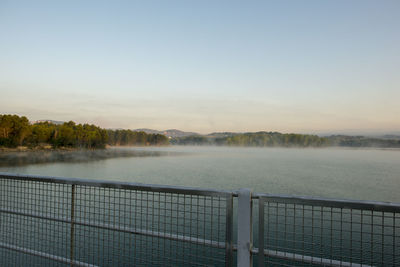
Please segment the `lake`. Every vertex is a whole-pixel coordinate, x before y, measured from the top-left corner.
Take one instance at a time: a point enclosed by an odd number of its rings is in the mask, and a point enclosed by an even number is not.
[[[56,264],[51,260],[13,251],[10,244],[70,259],[72,250],[74,260],[104,266],[186,266],[195,263],[201,266],[225,266],[225,249],[162,238],[156,235],[163,233],[222,242],[226,241],[226,217],[227,203],[225,198],[146,192],[131,190],[119,190],[78,186],[74,190],[68,185],[31,184],[19,181],[3,180],[0,186],[0,208],[6,211],[0,213],[0,266],[42,266]],[[103,151],[72,151],[12,153],[0,155],[0,172],[9,172],[53,176],[76,177],[156,184],[163,184],[234,190],[247,187],[256,192],[317,196],[339,198],[400,202],[400,150],[324,148],[320,149],[209,147],[172,147],[114,148]],[[268,202],[264,207],[264,225],[261,229],[258,224],[258,200],[253,200],[253,241],[257,248],[259,230],[264,229],[265,248],[323,258],[382,266],[387,263],[397,267],[400,230],[400,214],[326,207]],[[307,265],[271,257],[263,257],[267,265],[300,266]],[[233,202],[232,226],[234,244],[237,239],[237,198]],[[69,221],[53,221],[47,218],[69,218],[74,210],[75,220],[73,229]],[[121,232],[97,225],[122,226],[132,230]],[[35,216],[15,215],[14,211],[33,212]],[[73,210],[71,207],[70,194],[75,194]],[[156,233],[155,236],[138,234],[143,232]],[[258,259],[254,256],[255,265]]]
[[[113,158],[97,160],[72,160],[64,157],[61,162],[18,165],[1,165],[0,172],[6,172],[52,176],[76,177],[156,184],[162,184],[224,189],[250,188],[257,192],[276,194],[287,194],[317,196],[349,199],[400,202],[400,150],[392,149],[356,149],[334,148],[303,149],[293,148],[248,148],[226,147],[198,147],[172,146],[170,147],[114,148],[110,150],[134,151],[139,156]]]

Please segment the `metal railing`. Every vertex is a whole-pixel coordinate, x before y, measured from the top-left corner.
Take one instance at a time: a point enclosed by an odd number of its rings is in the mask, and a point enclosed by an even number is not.
[[[189,266],[334,266],[400,266],[400,204],[373,202],[334,200],[318,198],[270,195],[253,193],[249,190],[229,191],[203,189],[66,178],[56,178],[0,173],[0,266]]]
[[[254,253],[258,254],[258,266],[272,265],[287,266],[299,265],[326,266],[400,266],[400,205],[391,203],[327,199],[306,197],[282,196],[263,194],[255,194],[254,198],[258,199],[258,223],[259,227],[258,236],[258,248]]]

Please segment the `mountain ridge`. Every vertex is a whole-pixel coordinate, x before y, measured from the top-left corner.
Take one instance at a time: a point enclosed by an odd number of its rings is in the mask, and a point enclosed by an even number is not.
[[[136,129],[132,131],[142,131],[146,133],[155,134],[162,134],[168,136],[166,137],[175,138],[190,136],[200,135],[200,134],[193,132],[187,132],[176,129],[169,129],[161,131],[152,129],[144,128],[139,128],[141,129]]]

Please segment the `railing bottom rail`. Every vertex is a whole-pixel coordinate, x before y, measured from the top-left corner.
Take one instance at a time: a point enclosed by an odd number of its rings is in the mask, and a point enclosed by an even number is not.
[[[289,260],[306,263],[311,264],[315,264],[324,266],[345,267],[373,267],[370,265],[368,265],[336,260],[305,255],[301,254],[297,254],[288,252],[271,250],[265,248],[263,255],[266,256],[280,259],[285,260]],[[253,248],[251,252],[257,256],[259,252],[259,248]]]
[[[71,263],[71,259],[42,252],[35,250],[14,245],[1,242],[0,243],[0,248],[2,248],[7,249],[26,254],[40,257],[56,261],[61,263],[70,264],[73,266],[84,267],[99,267],[96,265],[94,265],[87,263],[75,260],[74,259]]]

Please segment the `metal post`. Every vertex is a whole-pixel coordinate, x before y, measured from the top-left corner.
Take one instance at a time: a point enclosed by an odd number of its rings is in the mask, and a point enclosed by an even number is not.
[[[237,262],[238,266],[243,267],[248,267],[252,266],[252,258],[251,254],[252,246],[252,212],[251,189],[240,189],[238,192],[238,233],[237,256]]]
[[[225,267],[229,267],[233,266],[233,198],[231,193],[226,199],[226,240],[225,244],[226,254]]]
[[[264,267],[264,198],[261,196],[260,195],[258,205],[259,203],[259,215],[258,234],[259,249],[258,252],[258,266],[260,267]]]
[[[72,185],[71,196],[71,215],[70,236],[70,263],[71,267],[75,266],[74,265],[74,233],[75,227],[74,223],[75,217],[74,213],[75,203],[75,184]]]

